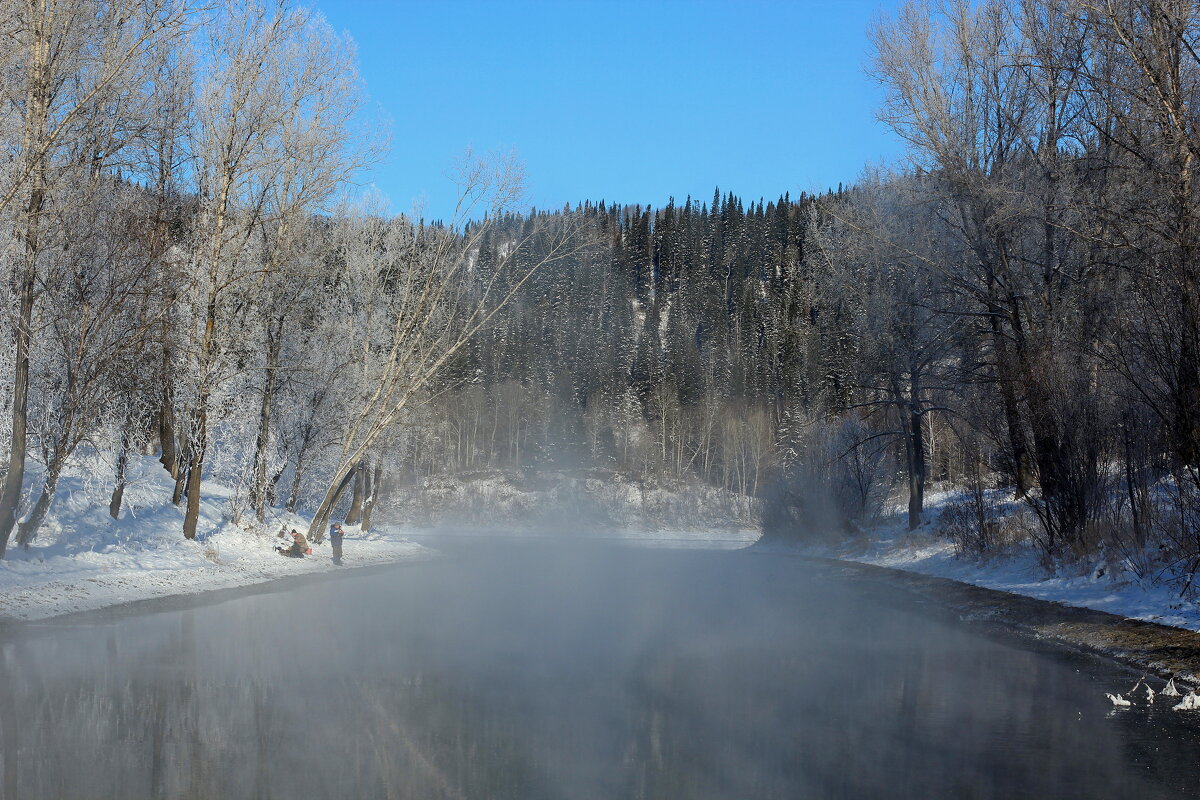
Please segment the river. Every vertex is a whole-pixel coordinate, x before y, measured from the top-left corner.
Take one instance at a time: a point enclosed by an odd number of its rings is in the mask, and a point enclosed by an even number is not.
[[[1102,693],[1128,689],[1136,677],[1104,660],[984,631],[917,602],[901,590],[798,559],[742,550],[670,550],[587,542],[444,540],[444,559],[243,594],[183,609],[76,618],[7,628],[0,636],[4,678],[0,692],[2,798],[580,798],[1188,798],[1200,791],[1200,715],[1171,712],[1167,704],[1115,712]]]

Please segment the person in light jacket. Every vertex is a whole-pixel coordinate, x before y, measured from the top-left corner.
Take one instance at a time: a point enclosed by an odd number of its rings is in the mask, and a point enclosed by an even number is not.
[[[293,529],[291,533],[293,540],[292,546],[285,551],[285,555],[292,557],[302,558],[309,550],[308,542],[303,533]]]

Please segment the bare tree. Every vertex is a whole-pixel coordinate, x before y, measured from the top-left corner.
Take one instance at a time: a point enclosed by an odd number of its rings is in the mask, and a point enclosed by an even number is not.
[[[54,198],[68,174],[79,175],[78,170],[63,170],[72,163],[69,150],[90,136],[98,144],[108,145],[117,133],[111,129],[89,127],[126,92],[138,89],[145,55],[158,39],[178,34],[188,6],[171,0],[133,0],[102,2],[98,0],[47,0],[7,4],[14,69],[7,73],[15,81],[2,87],[9,95],[7,102],[20,110],[22,128],[11,171],[0,186],[0,212],[11,215],[24,251],[14,277],[16,349],[8,470],[0,496],[0,556],[4,551],[17,519],[24,481],[29,419],[30,359],[34,344],[34,312],[47,272],[55,269],[45,255],[58,229],[54,215],[64,207]],[[111,163],[113,153],[105,149],[92,149],[86,166],[92,175],[101,174]],[[119,111],[113,117],[119,127],[128,117]]]
[[[937,248],[937,223],[915,177],[877,175],[865,177],[847,203],[832,203],[824,210],[825,224],[812,224],[807,235],[815,256],[822,260],[828,273],[822,291],[853,299],[852,333],[860,345],[856,362],[856,394],[848,409],[880,420],[877,428],[868,432],[870,439],[893,438],[902,448],[908,493],[908,529],[921,525],[928,465],[925,437],[927,415],[949,411],[954,394],[950,372],[964,319],[955,293],[948,287],[940,270],[930,267],[946,257]]]
[[[876,30],[877,67],[891,93],[883,117],[913,144],[921,164],[930,170],[929,188],[939,189],[945,220],[963,248],[963,257],[929,265],[975,306],[971,311],[989,327],[987,359],[1004,408],[1010,455],[1018,495],[1025,495],[1035,474],[1041,493],[1030,497],[1048,528],[1050,549],[1077,540],[1092,520],[1096,446],[1077,437],[1103,430],[1076,424],[1096,410],[1088,405],[1093,395],[1066,384],[1093,379],[1089,368],[1063,372],[1059,360],[1068,351],[1079,361],[1093,350],[1085,303],[1097,277],[1096,250],[1087,246],[1086,223],[1074,185],[1079,179],[1073,166],[1080,154],[1078,68],[1087,49],[1087,28],[1078,21],[1069,2],[1022,2],[994,0],[976,6],[963,2],[905,5],[897,21],[882,23]],[[1077,470],[1075,456],[1093,461]]]
[[[449,360],[486,326],[539,268],[591,246],[591,238],[569,224],[543,232],[539,223],[521,239],[508,243],[499,262],[487,270],[477,269],[478,247],[498,214],[509,206],[520,190],[520,170],[511,159],[494,163],[468,157],[463,174],[461,198],[454,218],[446,226],[428,226],[402,219],[387,221],[368,214],[349,220],[344,239],[347,271],[361,276],[374,299],[365,319],[351,327],[359,342],[351,347],[353,370],[347,378],[353,403],[347,403],[336,464],[310,527],[310,534],[323,531],[357,464],[419,399]],[[536,239],[541,247],[535,252],[528,245]],[[477,214],[487,212],[483,221],[472,221]]]
[[[284,1],[231,0],[216,11],[198,43],[204,78],[199,88],[191,149],[200,205],[197,247],[193,258],[194,284],[187,297],[192,323],[188,357],[192,381],[188,420],[188,450],[184,536],[194,539],[199,518],[201,482],[208,445],[211,404],[214,392],[240,370],[236,354],[254,307],[255,292],[286,258],[298,216],[313,211],[359,162],[346,159],[350,117],[354,111],[352,50],[319,18]],[[252,236],[266,223],[271,231],[263,241],[255,242]]]

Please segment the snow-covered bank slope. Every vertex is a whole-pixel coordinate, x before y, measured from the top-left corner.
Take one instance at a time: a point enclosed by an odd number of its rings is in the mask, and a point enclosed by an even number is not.
[[[937,534],[937,517],[941,509],[953,496],[935,493],[928,503],[930,522],[910,534],[904,530],[903,516],[899,510],[861,539],[835,546],[793,548],[775,543],[761,543],[759,547],[797,549],[805,553],[916,572],[1067,605],[1107,612],[1129,618],[1200,631],[1200,603],[1178,597],[1178,589],[1164,584],[1138,580],[1120,565],[1098,560],[1081,563],[1074,569],[1050,575],[1030,545],[1018,546],[985,560],[958,557],[950,539]]]
[[[174,483],[152,455],[132,460],[120,520],[108,517],[111,466],[90,462],[86,453],[73,461],[42,529],[28,551],[11,544],[6,559],[0,561],[0,618],[34,620],[141,600],[245,586],[285,577],[336,569],[328,543],[314,545],[314,554],[304,559],[283,558],[273,551],[280,527],[306,529],[307,519],[277,512],[262,526],[243,528],[229,519],[230,508],[238,504],[235,489],[206,480],[196,541],[182,537],[183,509],[169,503]],[[441,523],[439,534],[477,536],[482,529],[509,535],[618,539],[653,547],[743,547],[757,540],[746,500],[711,487],[688,485],[650,485],[595,471],[536,473],[506,473],[491,471],[428,481],[396,491],[389,506],[375,511],[376,527],[367,534],[348,526],[343,559],[344,567],[361,567],[430,556],[435,552],[409,540],[409,535],[429,536],[431,523]],[[34,469],[27,482],[34,486],[39,476]],[[403,525],[383,525],[383,521],[401,519]]]
[[[283,558],[273,552],[269,538],[228,525],[202,541],[186,542],[176,526],[163,531],[161,542],[145,547],[145,536],[138,547],[119,542],[98,549],[39,558],[37,549],[0,563],[0,617],[35,620],[139,600],[244,586],[290,576],[334,569],[328,544],[315,546],[313,555],[304,559]],[[431,551],[403,538],[373,533],[369,539],[356,538],[351,530],[344,546],[343,568],[387,563],[429,555]]]
[[[108,517],[106,501],[89,485],[85,468],[65,477],[47,522],[30,548],[24,551],[12,542],[6,559],[0,562],[0,617],[35,620],[139,600],[244,586],[290,576],[334,569],[329,543],[314,546],[314,555],[301,559],[283,558],[274,552],[275,532],[283,525],[303,530],[308,522],[295,516],[278,515],[257,531],[247,531],[223,517],[230,495],[228,488],[206,483],[197,540],[189,541],[182,536],[182,509],[169,504],[172,482],[153,457],[133,464],[133,477],[119,521]],[[382,527],[367,534],[348,527],[342,568],[367,566],[423,557],[433,552],[408,540],[403,529]]]
[[[665,530],[701,530],[757,528],[752,498],[707,485],[680,481],[639,479],[608,469],[549,470],[515,470],[483,469],[453,475],[430,477],[401,488],[386,500],[388,517],[417,525],[534,527],[541,530],[582,529],[601,530],[624,529],[642,531]]]

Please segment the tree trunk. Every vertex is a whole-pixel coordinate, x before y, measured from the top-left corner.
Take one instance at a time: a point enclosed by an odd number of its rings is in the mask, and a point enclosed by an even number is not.
[[[354,469],[347,465],[341,475],[336,475],[320,504],[308,529],[308,533],[310,537],[322,535],[342,494],[354,476]]]
[[[32,263],[28,263],[22,280],[20,314],[17,322],[16,341],[15,376],[12,403],[12,414],[9,462],[3,488],[0,492],[0,559],[4,555],[9,539],[16,524],[23,486],[27,441],[27,414],[29,375],[29,351],[31,340],[31,320],[33,303],[35,271]]]
[[[188,470],[185,462],[181,460],[180,465],[177,470],[177,474],[172,495],[172,504],[177,506],[181,504],[187,493],[187,482]]]
[[[201,480],[203,464],[207,441],[207,395],[201,394],[194,429],[195,440],[190,450],[187,468],[186,491],[187,501],[184,522],[184,537],[195,540],[201,501]]]
[[[17,543],[23,548],[27,549],[37,533],[45,517],[54,496],[59,475],[58,465],[47,474],[43,488],[30,514],[18,527]]]
[[[254,455],[253,480],[250,490],[250,497],[256,518],[260,523],[265,520],[267,503],[267,451],[269,440],[271,409],[272,380],[273,370],[268,370],[267,385],[264,389],[260,410],[259,422]]]
[[[259,423],[254,458],[254,476],[251,488],[251,500],[254,507],[256,519],[261,523],[265,520],[268,496],[267,454],[270,438],[270,429],[274,395],[278,380],[279,360],[282,343],[282,331],[284,319],[281,315],[278,319],[267,321],[268,350],[265,380],[260,408]]]
[[[169,371],[170,357],[170,348],[164,342],[162,371],[159,376],[162,383],[162,392],[158,417],[158,432],[161,450],[160,461],[172,478],[179,479],[180,457],[176,440],[177,435],[174,414],[174,403]]]
[[[299,491],[303,475],[303,456],[302,453],[297,462],[286,508],[290,512],[295,512],[299,498]]]
[[[1082,534],[1088,514],[1086,498],[1081,494],[1079,483],[1072,480],[1072,456],[1052,412],[1051,399],[1041,386],[1032,386],[1030,393],[1030,417],[1041,496],[1040,500],[1045,515],[1043,519],[1048,535],[1047,549],[1053,554],[1059,542],[1071,544],[1077,541]],[[1086,469],[1086,464],[1076,464],[1077,469]],[[1032,384],[1037,378],[1030,378]]]
[[[1200,332],[1196,323],[1197,310],[1184,293],[1181,326],[1184,330],[1181,335],[1176,380],[1172,398],[1175,409],[1172,430],[1173,447],[1182,465],[1193,466],[1200,464]]]
[[[375,467],[373,476],[370,480],[370,484],[364,508],[360,525],[361,530],[366,531],[370,529],[372,515],[381,493],[382,466],[381,462],[377,461]]]
[[[187,465],[190,459],[189,454],[189,449],[186,442],[182,442],[180,447],[177,450],[177,464],[175,476],[175,484],[172,495],[172,503],[177,506],[181,503],[186,494],[186,487],[188,472]]]
[[[203,463],[206,454],[207,440],[207,416],[212,378],[209,372],[212,366],[216,344],[217,299],[215,287],[210,286],[204,331],[199,352],[199,385],[195,415],[191,429],[192,439],[189,448],[186,487],[187,502],[184,521],[184,535],[186,539],[195,539],[200,507]],[[214,242],[218,242],[224,228],[224,216],[222,212],[218,217],[215,228]],[[211,256],[213,275],[215,276],[219,251],[215,246]],[[225,198],[223,195],[221,208],[223,213],[225,206]]]
[[[121,446],[117,461],[114,489],[110,500],[109,513],[114,520],[119,518],[126,482],[127,455],[128,449],[128,430],[122,430]]]
[[[283,464],[274,474],[269,481],[267,492],[267,502],[268,506],[274,506],[278,504],[278,485],[283,475],[287,464]]]
[[[1009,453],[1012,465],[1016,499],[1020,499],[1026,496],[1034,483],[1030,454],[1022,424],[1010,355],[1010,346],[1001,328],[1000,321],[993,314],[990,321],[993,346],[996,352],[997,374],[1008,437]]]
[[[42,15],[35,15],[30,48],[30,74],[26,100],[23,148],[28,167],[29,193],[24,212],[24,255],[19,294],[19,314],[16,323],[16,343],[9,464],[0,496],[0,559],[4,554],[17,519],[23,486],[27,441],[29,377],[29,360],[32,341],[32,317],[36,287],[37,261],[41,250],[40,221],[46,190],[46,153],[42,148],[48,137],[49,110],[51,93],[51,57],[49,35]]]
[[[345,525],[355,525],[359,523],[362,512],[364,496],[364,483],[368,474],[368,469],[366,463],[360,460],[353,468],[353,490],[350,508],[345,519]]]
[[[1127,497],[1128,499],[1135,542],[1139,550],[1144,549],[1147,539],[1147,530],[1146,523],[1149,516],[1147,512],[1149,506],[1145,481],[1141,479],[1141,466],[1144,462],[1140,450],[1136,458],[1134,452],[1132,414],[1127,410],[1123,416],[1121,425]]]
[[[924,491],[927,471],[922,426],[922,417],[915,388],[908,405],[908,440],[907,444],[909,496],[908,511],[908,530],[914,530],[922,524]]]

